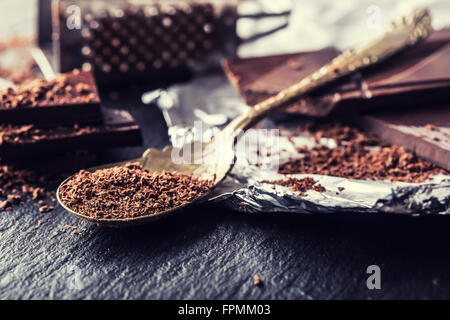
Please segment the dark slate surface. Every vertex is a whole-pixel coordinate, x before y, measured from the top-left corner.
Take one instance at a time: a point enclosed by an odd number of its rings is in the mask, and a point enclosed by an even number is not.
[[[83,226],[80,220],[69,215],[60,208],[48,213],[39,213],[36,206],[26,205],[0,215],[0,298],[6,299],[289,299],[450,298],[450,249],[448,242],[449,218],[445,216],[416,218],[391,215],[367,216],[338,213],[330,215],[243,214],[205,206],[197,207],[153,224],[129,229],[101,229],[89,224],[89,232],[76,235],[57,231],[65,224]],[[137,92],[132,92],[109,105],[129,108],[142,126],[146,146],[163,147],[168,141],[162,116],[155,107],[140,105],[128,97],[137,96]],[[101,153],[100,162],[120,160],[135,157],[145,148],[129,148]],[[366,285],[366,267],[373,264],[380,265],[382,290],[367,290]],[[254,287],[252,279],[254,274],[259,274],[265,284],[262,288]],[[44,221],[38,230],[33,229],[39,219]]]
[[[87,226],[92,233],[72,234],[57,231],[65,224],[83,226],[79,219],[69,215],[60,208],[46,214],[40,213],[35,205],[24,205],[11,212],[0,213],[0,299],[7,299],[227,299],[289,299],[450,298],[450,248],[448,244],[449,216],[415,218],[391,215],[377,216],[354,215],[343,213],[315,216],[276,214],[253,215],[230,212],[220,208],[198,207],[150,225],[129,229],[100,229],[93,225]],[[131,93],[108,105],[130,109],[141,125],[144,133],[146,147],[163,147],[168,141],[162,116],[155,107],[139,105],[130,98],[138,96],[136,91]],[[107,162],[132,158],[141,154],[145,147],[102,152],[98,162]],[[382,273],[381,290],[375,291],[366,289],[366,267],[373,264],[380,265]],[[12,15],[14,22],[20,18],[21,29],[32,29],[33,20],[28,16]],[[253,274],[259,274],[266,284],[262,288],[254,287],[252,280]],[[12,11],[32,13],[30,0],[20,3],[28,9]],[[3,20],[0,27],[9,32],[11,24]],[[43,220],[41,227],[35,231],[38,220]]]

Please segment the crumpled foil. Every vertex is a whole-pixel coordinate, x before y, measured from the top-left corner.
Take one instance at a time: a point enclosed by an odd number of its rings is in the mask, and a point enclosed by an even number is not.
[[[215,190],[215,194],[209,201],[220,203],[238,211],[253,212],[324,213],[339,211],[373,213],[381,212],[413,215],[450,213],[450,175],[435,176],[431,182],[418,184],[382,181],[355,180],[321,175],[307,175],[312,177],[327,189],[323,193],[308,191],[306,196],[300,198],[289,188],[262,182],[282,179],[286,177],[264,167],[255,165],[248,159],[249,153],[254,152],[257,146],[253,146],[248,153],[237,153],[237,161],[229,176]],[[380,1],[375,5],[370,1],[331,2],[324,0],[309,2],[283,1],[281,6],[292,9],[288,27],[274,34],[242,45],[239,51],[239,56],[258,56],[300,51],[316,50],[326,46],[334,45],[342,49],[375,39],[384,30],[380,27],[402,14],[409,13],[413,8],[425,6],[430,9],[433,17],[433,27],[438,30],[446,25],[450,6],[448,1],[440,0],[427,1],[423,0],[398,2]],[[144,102],[156,102],[162,111],[168,125],[172,144],[177,145],[198,138],[207,141],[230,120],[248,108],[223,75],[213,75],[196,79],[188,84],[172,86],[166,90],[159,90],[143,95]],[[287,139],[291,132],[285,129],[281,134],[278,147],[280,162],[298,156],[294,146],[305,144],[312,148],[316,142],[311,137],[305,136]],[[245,38],[268,28],[273,24],[284,22],[284,17],[260,20],[240,19],[238,26],[238,33]],[[258,125],[263,128],[278,128],[277,124],[270,120],[264,120]],[[240,13],[251,11],[253,4],[240,5]],[[204,123],[200,134],[194,124],[195,120]],[[274,1],[259,1],[264,6],[272,6]],[[332,148],[333,141],[320,140]],[[302,41],[291,41],[300,35]],[[300,178],[306,175],[296,174],[291,176]],[[373,23],[378,18],[379,25]]]
[[[355,180],[332,176],[303,174],[282,175],[276,172],[278,163],[270,163],[275,158],[281,163],[291,158],[300,157],[295,148],[304,145],[312,147],[317,143],[324,144],[331,148],[336,143],[331,139],[323,138],[317,142],[306,133],[292,137],[294,131],[286,127],[279,131],[279,137],[276,144],[272,141],[268,141],[270,152],[268,157],[259,157],[256,163],[251,156],[261,149],[261,139],[255,143],[250,139],[241,139],[236,146],[237,158],[234,166],[228,177],[217,187],[209,201],[221,204],[238,211],[247,212],[328,213],[337,212],[372,213],[391,213],[415,215],[428,214],[450,214],[450,175],[436,175],[430,182],[417,184],[411,183],[365,180]],[[178,146],[182,143],[197,138],[206,141],[230,120],[247,108],[223,74],[198,77],[187,84],[177,84],[165,90],[159,90],[144,94],[143,101],[156,103],[164,113],[169,129],[169,134],[174,145]],[[300,178],[310,176],[325,188],[326,192],[307,191],[305,196],[300,197],[288,187],[273,184],[266,182],[294,177]],[[273,119],[266,119],[258,125],[259,130],[279,128]],[[201,135],[196,132],[195,121],[202,121]],[[245,148],[239,145],[245,143]]]

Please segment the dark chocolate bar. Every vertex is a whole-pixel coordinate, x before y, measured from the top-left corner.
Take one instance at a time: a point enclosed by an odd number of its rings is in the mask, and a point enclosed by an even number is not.
[[[371,109],[387,108],[425,104],[426,105],[449,102],[450,78],[448,71],[450,67],[450,29],[444,29],[433,33],[427,40],[416,46],[403,51],[380,64],[357,73],[338,83],[327,86],[294,103],[288,110],[292,112],[321,117],[334,113],[345,113]],[[253,105],[269,97],[294,84],[313,72],[340,53],[332,47],[315,52],[307,52],[288,55],[241,59],[237,58],[230,60],[224,61],[223,65],[226,73],[231,82],[236,86],[248,105]]]
[[[133,118],[127,111],[119,110],[105,109],[104,114],[104,124],[90,125],[81,125],[61,126],[49,128],[39,128],[32,125],[16,125],[6,124],[0,125],[0,157],[3,160],[39,155],[60,154],[77,150],[96,150],[111,147],[134,146],[142,145],[142,138],[140,129]]]
[[[421,157],[429,160],[439,166],[450,171],[450,104],[443,106],[438,106],[392,112],[378,112],[360,116],[355,123],[364,130],[374,134],[384,141],[401,146]]]
[[[16,89],[9,88],[0,92],[0,124],[26,124],[31,123],[42,126],[73,124],[76,123],[97,123],[102,121],[102,116],[99,97],[95,82],[92,73],[88,72],[83,72],[75,71],[71,73],[59,75],[53,80],[49,81],[42,79],[37,79],[26,83]]]

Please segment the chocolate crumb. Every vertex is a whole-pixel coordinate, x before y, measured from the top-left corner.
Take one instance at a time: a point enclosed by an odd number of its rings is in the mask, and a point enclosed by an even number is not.
[[[438,126],[431,124],[426,124],[425,127],[427,129],[433,131],[439,132],[440,130]]]
[[[50,212],[50,211],[54,210],[54,207],[52,206],[46,205],[44,205],[39,208],[39,212],[44,213]]]
[[[10,201],[6,200],[5,200],[1,202],[0,203],[0,210],[5,211],[10,210],[12,209],[12,205]]]
[[[112,129],[112,127],[108,125],[71,125],[51,127],[45,128],[32,125],[24,125],[0,124],[0,146],[15,145],[20,145],[39,142],[42,141],[54,139],[60,139],[70,137],[74,137],[97,133],[108,131]]]
[[[8,202],[9,200],[12,204],[16,204],[20,203],[21,199],[22,198],[18,195],[13,195],[11,194],[7,196]]]
[[[296,61],[292,59],[290,59],[289,61],[288,59],[288,63],[287,61],[289,67],[295,70],[301,70],[302,68],[302,64],[297,61]]]
[[[27,107],[37,107],[41,105],[50,105],[70,103],[90,103],[96,101],[97,97],[94,93],[95,91],[95,86],[80,82],[76,84],[75,87],[69,82],[69,75],[65,74],[61,74],[54,79],[49,81],[40,78],[27,82],[19,87],[18,89],[8,88],[0,92],[0,109],[13,109]]]
[[[254,275],[253,277],[253,281],[255,286],[263,286],[263,282],[261,278],[257,275]]]
[[[42,220],[38,220],[38,222],[36,226],[35,225],[35,229],[39,229],[39,228],[42,224]]]

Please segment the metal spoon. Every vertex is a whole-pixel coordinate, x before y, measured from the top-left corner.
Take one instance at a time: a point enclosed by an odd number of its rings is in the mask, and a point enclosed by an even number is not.
[[[282,91],[278,94],[256,105],[248,112],[239,116],[232,121],[209,143],[195,143],[187,144],[180,148],[169,146],[162,150],[148,149],[141,158],[133,160],[105,165],[88,169],[90,171],[122,165],[129,162],[140,162],[144,168],[154,172],[167,171],[175,171],[202,179],[209,179],[214,178],[214,186],[220,183],[233,167],[235,156],[234,146],[239,134],[251,127],[262,119],[286,106],[291,102],[319,87],[341,78],[363,68],[367,67],[384,60],[400,50],[415,44],[429,35],[432,30],[431,25],[431,18],[427,10],[415,10],[412,14],[393,23],[391,28],[383,36],[360,49],[346,51],[318,70],[298,83]],[[176,212],[190,205],[208,197],[209,192],[195,199],[191,202],[161,212],[129,219],[95,219],[81,214],[70,209],[62,202],[59,194],[61,186],[57,191],[57,197],[60,204],[69,212],[79,217],[104,226],[122,227],[132,225],[147,223]],[[68,177],[61,185],[65,183],[73,177]]]

